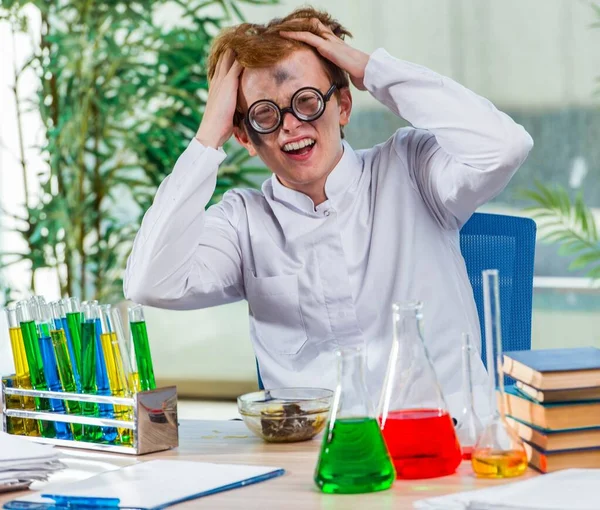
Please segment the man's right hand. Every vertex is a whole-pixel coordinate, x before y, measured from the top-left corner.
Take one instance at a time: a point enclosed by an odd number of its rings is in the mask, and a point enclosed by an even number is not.
[[[209,87],[209,91],[204,114],[196,137],[205,147],[219,148],[230,138],[233,132],[233,118],[237,102],[237,95],[239,83],[239,77],[243,68],[235,58],[233,50],[227,50],[220,58]]]

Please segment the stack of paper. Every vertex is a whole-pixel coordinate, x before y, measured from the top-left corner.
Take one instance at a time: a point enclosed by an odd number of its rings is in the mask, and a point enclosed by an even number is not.
[[[5,504],[4,509],[21,510],[25,508],[98,508],[150,510],[160,510],[178,503],[234,489],[269,480],[283,475],[285,470],[275,467],[206,463],[190,461],[160,460],[151,460],[104,473],[73,483],[55,483],[45,486],[41,492],[28,494]]]
[[[33,481],[46,479],[53,472],[63,468],[63,464],[59,462],[57,454],[51,446],[36,444],[26,439],[0,432],[0,492],[21,489],[29,486]]]
[[[581,510],[598,510],[600,506],[598,498],[598,489],[600,485],[600,469],[570,469],[521,481],[509,483],[480,490],[433,498],[416,502],[414,508],[425,510]]]

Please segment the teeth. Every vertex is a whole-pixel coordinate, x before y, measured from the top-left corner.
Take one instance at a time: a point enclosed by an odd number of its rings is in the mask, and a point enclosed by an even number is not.
[[[315,140],[309,138],[305,138],[297,142],[288,143],[283,146],[283,150],[287,152],[289,151],[296,150],[315,144]]]

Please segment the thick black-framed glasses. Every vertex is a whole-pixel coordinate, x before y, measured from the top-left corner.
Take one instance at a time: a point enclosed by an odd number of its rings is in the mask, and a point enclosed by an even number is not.
[[[299,121],[309,122],[317,120],[324,112],[327,103],[338,86],[333,84],[324,96],[318,89],[311,87],[304,87],[295,92],[291,100],[291,106],[282,109],[274,102],[270,100],[259,100],[253,103],[250,107],[247,114],[244,118],[246,125],[255,131],[260,134],[268,134],[277,130],[283,122],[284,115],[289,112],[293,114]]]

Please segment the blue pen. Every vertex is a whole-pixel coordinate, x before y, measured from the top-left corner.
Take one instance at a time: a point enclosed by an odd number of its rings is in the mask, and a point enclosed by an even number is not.
[[[71,509],[75,510],[94,509],[119,509],[120,499],[116,498],[101,498],[78,496],[69,496],[46,494],[42,494],[42,497],[53,499],[57,509]]]

